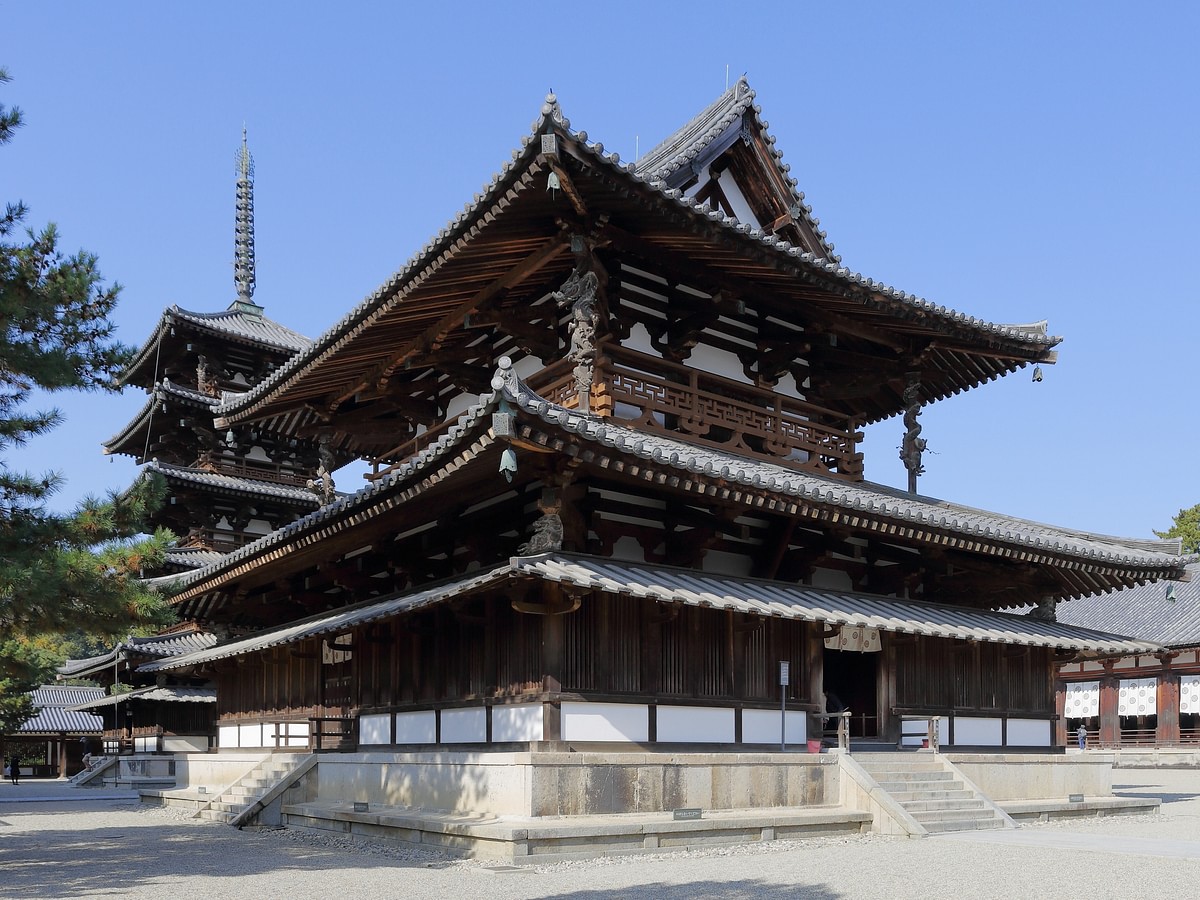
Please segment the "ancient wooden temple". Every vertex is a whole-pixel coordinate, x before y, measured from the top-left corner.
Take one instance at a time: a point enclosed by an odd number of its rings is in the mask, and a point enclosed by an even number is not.
[[[266,482],[267,462],[232,449],[259,445],[279,477],[308,474],[316,458],[291,460],[291,447],[319,448],[329,459],[369,458],[370,484],[287,522],[303,505],[299,486],[273,479],[245,512],[241,493],[212,490],[212,516],[240,545],[171,579],[177,613],[225,637],[217,646],[143,665],[144,673],[186,675],[216,683],[219,749],[651,746],[765,747],[810,738],[830,694],[849,709],[855,736],[902,742],[908,717],[934,720],[942,744],[962,748],[1050,748],[1055,737],[1054,663],[1101,653],[1147,653],[1156,646],[1055,622],[1055,604],[1072,598],[1184,575],[1184,560],[1168,545],[1077,533],[919,495],[921,408],[1026,366],[1053,363],[1058,340],[1044,326],[991,324],[866,278],[845,267],[813,217],[743,79],[642,159],[626,163],[572,127],[550,96],[532,132],[488,186],[407,264],[315,341],[290,348],[246,340],[243,366],[164,337],[179,320],[245,336],[246,298],[230,312],[238,327],[177,315],[154,333],[154,385],[187,381],[187,393],[160,397],[201,439],[201,458],[176,449],[170,465],[219,471],[187,482],[208,491],[215,477]],[[901,416],[908,491],[868,482],[859,446],[863,425]],[[159,433],[135,423],[127,440],[148,448]],[[263,519],[275,528],[256,540],[239,523]],[[1036,615],[1006,612],[1035,603]]]

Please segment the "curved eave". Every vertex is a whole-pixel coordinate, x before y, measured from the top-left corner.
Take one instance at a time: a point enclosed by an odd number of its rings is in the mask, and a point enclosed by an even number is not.
[[[290,508],[311,509],[320,506],[321,502],[317,495],[303,488],[178,466],[152,461],[144,467],[143,472],[161,475],[170,487],[201,491],[219,496],[248,497],[273,503]]]
[[[157,363],[161,355],[159,348],[161,343],[171,337],[173,330],[188,331],[195,335],[202,335],[260,350],[284,360],[302,349],[285,341],[265,336],[256,336],[222,326],[221,318],[229,315],[228,311],[224,313],[197,313],[172,305],[166,309],[152,333],[139,348],[134,358],[118,378],[119,383],[145,386],[153,382],[157,375]],[[279,329],[295,334],[272,320],[266,320]],[[176,342],[184,342],[183,334],[175,334]],[[297,339],[309,341],[297,333]]]
[[[489,421],[501,398],[518,407],[522,440],[551,449],[575,443],[572,455],[583,464],[626,473],[641,480],[707,496],[715,492],[750,509],[814,520],[923,545],[1083,573],[1070,596],[1106,589],[1157,579],[1182,577],[1189,558],[1145,548],[1145,542],[1089,535],[910,495],[883,486],[840,481],[644,433],[555,405],[531,392],[509,368],[502,367],[491,394],[486,395],[436,442],[375,483],[231,553],[214,566],[175,578],[176,602],[193,601],[253,571],[309,549],[322,540],[376,518],[416,498],[463,467],[497,442]]]
[[[140,459],[144,450],[146,434],[156,416],[156,409],[161,403],[180,404],[211,417],[217,401],[173,384],[164,380],[156,385],[139,411],[122,430],[102,443],[106,455],[128,455]],[[164,412],[160,410],[157,415],[172,415],[171,411]]]
[[[823,312],[878,331],[897,348],[897,371],[903,371],[902,350],[910,346],[931,354],[928,369],[941,375],[924,382],[924,401],[950,396],[1034,362],[1051,361],[1058,338],[974,318],[884,285],[698,204],[680,192],[646,180],[631,167],[556,121],[557,107],[549,108],[523,147],[475,200],[397,273],[312,344],[252,390],[217,407],[218,428],[249,420],[285,421],[290,428],[313,423],[319,416],[305,405],[329,408],[386,367],[397,346],[427,338],[441,326],[450,332],[458,327],[473,296],[565,235],[556,221],[570,204],[544,190],[547,167],[540,152],[541,134],[553,132],[563,144],[559,154],[592,212],[610,212],[630,228],[642,223],[638,239],[683,258],[701,258],[710,269],[753,290],[758,285],[768,287],[790,302],[818,304]],[[864,418],[873,422],[901,411],[899,388],[883,391]],[[573,264],[569,254],[564,253],[539,269],[540,277],[528,290],[565,277]]]

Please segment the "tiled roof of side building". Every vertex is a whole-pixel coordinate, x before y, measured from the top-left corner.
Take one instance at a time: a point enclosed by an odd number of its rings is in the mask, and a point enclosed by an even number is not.
[[[158,659],[190,653],[213,646],[217,641],[215,635],[192,627],[155,636],[129,638],[116,644],[113,649],[104,654],[81,659],[68,660],[58,668],[58,673],[64,677],[78,677],[108,669],[120,658],[138,656]],[[103,697],[105,693],[103,688],[65,689],[99,693],[97,694],[64,695],[65,699],[59,705],[74,706]]]
[[[46,707],[66,707],[106,694],[102,687],[82,686],[43,685],[29,693],[35,706]]]
[[[790,174],[790,166],[782,162],[782,154],[775,146],[774,138],[768,134],[768,123],[761,118],[761,108],[752,102],[756,95],[743,75],[736,83],[702,111],[636,161],[636,171],[652,181],[667,181],[681,167],[690,166],[706,148],[739,123],[748,111],[754,116],[772,148],[773,160],[785,182],[789,185],[793,208],[798,211],[821,242],[825,257],[835,261],[841,260],[833,251],[834,247],[819,229],[819,223]]]
[[[1200,563],[1192,563],[1186,567],[1191,581],[1160,581],[1111,592],[1082,597],[1060,604],[1057,609],[1057,620],[1070,624],[1124,634],[1174,647],[1200,646]]]
[[[83,711],[69,710],[58,707],[47,707],[39,710],[34,716],[19,727],[16,734],[24,736],[55,734],[97,734],[103,731],[103,720],[96,716]]]
[[[35,715],[18,728],[17,733],[24,736],[61,733],[84,734],[99,733],[102,729],[102,722],[98,717],[69,709],[77,704],[94,700],[105,696],[105,690],[99,687],[43,685],[29,693],[36,710]]]

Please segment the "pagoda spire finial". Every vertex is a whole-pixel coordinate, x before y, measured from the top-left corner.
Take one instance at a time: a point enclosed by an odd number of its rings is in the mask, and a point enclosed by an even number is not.
[[[253,189],[254,167],[253,158],[248,149],[246,128],[244,123],[242,144],[236,154],[237,181],[236,186],[235,265],[235,283],[239,301],[251,304],[255,286],[255,277]]]

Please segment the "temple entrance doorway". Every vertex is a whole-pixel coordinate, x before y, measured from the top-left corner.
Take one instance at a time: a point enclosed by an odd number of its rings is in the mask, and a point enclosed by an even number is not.
[[[855,738],[876,738],[879,734],[878,697],[878,681],[880,653],[825,649],[823,653],[823,688],[827,697],[827,709],[832,712],[839,708],[850,711],[850,737]]]

